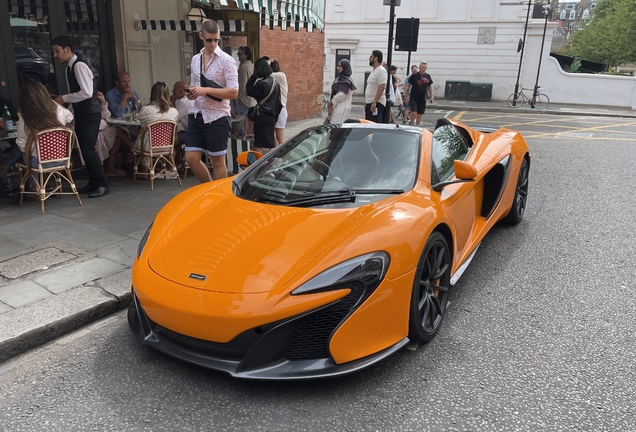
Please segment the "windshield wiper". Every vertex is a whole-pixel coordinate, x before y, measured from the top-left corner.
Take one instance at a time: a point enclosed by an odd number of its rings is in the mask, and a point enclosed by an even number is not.
[[[400,189],[347,189],[353,191],[357,193],[358,194],[365,194],[369,195],[374,194],[401,194],[405,192],[404,190]]]
[[[356,191],[351,189],[342,189],[338,191],[306,194],[298,198],[289,200],[285,200],[285,205],[296,206],[321,205],[326,204],[346,202],[355,202],[356,198]]]
[[[345,188],[337,191],[322,192],[306,194],[298,198],[289,200],[283,199],[270,193],[260,194],[258,201],[274,203],[282,205],[295,206],[304,207],[302,206],[319,205],[346,202],[355,202],[357,194],[371,195],[372,194],[399,194],[404,193],[404,190],[398,189],[361,189]]]

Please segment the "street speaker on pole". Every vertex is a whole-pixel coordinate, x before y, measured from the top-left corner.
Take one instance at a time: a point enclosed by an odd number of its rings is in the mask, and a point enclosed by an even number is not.
[[[383,5],[388,6],[392,6],[390,5],[396,6],[400,6],[401,4],[401,0],[383,0]]]
[[[396,36],[395,51],[417,51],[420,18],[398,18],[397,21]]]

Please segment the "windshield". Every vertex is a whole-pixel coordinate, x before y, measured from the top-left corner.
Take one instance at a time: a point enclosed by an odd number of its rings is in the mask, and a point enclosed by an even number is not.
[[[237,195],[250,200],[293,206],[328,206],[341,208],[361,205],[412,189],[415,183],[421,139],[421,132],[367,127],[350,127],[322,126],[304,131],[259,161],[237,184]]]

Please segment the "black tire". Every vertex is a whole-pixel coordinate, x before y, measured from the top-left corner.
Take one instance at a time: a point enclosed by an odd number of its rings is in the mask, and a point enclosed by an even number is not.
[[[514,196],[510,211],[508,215],[503,220],[505,223],[513,225],[519,224],[522,220],[527,202],[529,171],[529,167],[527,159],[523,158],[520,168]]]
[[[396,119],[400,118],[403,114],[403,110],[401,105],[393,105],[392,108],[393,118]]]
[[[549,98],[547,95],[543,94],[538,94],[533,100],[533,104],[535,109],[542,110],[546,109],[548,107],[549,103]]]
[[[441,326],[448,301],[450,285],[451,257],[446,240],[440,232],[433,232],[427,241],[418,265],[412,290],[409,324],[409,340],[420,342],[427,342],[433,339]]]
[[[523,93],[514,93],[509,96],[507,104],[512,108],[517,108],[521,107],[524,103],[524,98],[522,94]]]

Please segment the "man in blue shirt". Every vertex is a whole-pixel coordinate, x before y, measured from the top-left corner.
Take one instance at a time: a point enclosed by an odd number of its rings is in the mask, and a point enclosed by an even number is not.
[[[130,86],[130,79],[128,74],[124,71],[117,72],[117,77],[115,81],[116,86],[105,94],[105,98],[108,103],[109,110],[114,117],[123,117],[127,109],[127,102],[131,100],[131,111],[137,111],[137,104],[140,99],[139,95]]]

